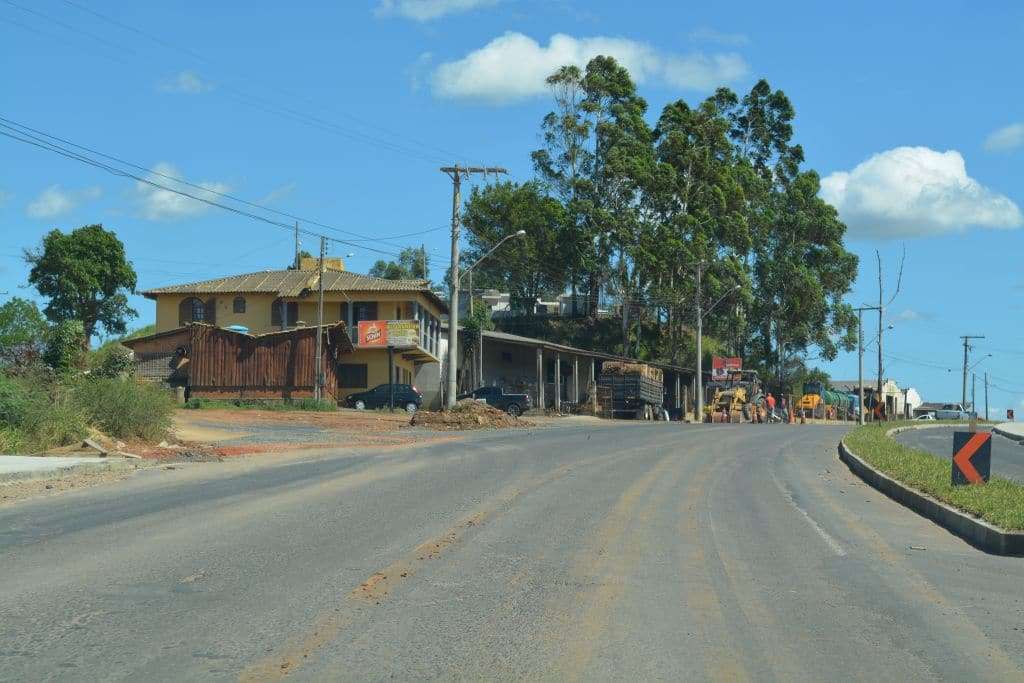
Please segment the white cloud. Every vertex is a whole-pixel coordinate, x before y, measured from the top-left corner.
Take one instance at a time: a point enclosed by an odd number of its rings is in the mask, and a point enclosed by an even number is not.
[[[984,145],[986,150],[993,151],[1006,151],[1018,147],[1024,146],[1024,122],[1009,125],[992,132],[986,139]]]
[[[917,321],[928,321],[934,319],[934,315],[930,313],[922,312],[911,309],[905,309],[891,318],[896,321],[908,322]]]
[[[851,170],[835,172],[822,180],[821,197],[835,206],[854,237],[885,238],[924,236],[963,231],[970,227],[1009,229],[1024,226],[1024,217],[1015,203],[1007,197],[988,189],[967,175],[964,158],[955,150],[940,152],[924,147],[900,147],[874,155]]]
[[[157,188],[137,180],[135,190],[140,213],[143,218],[150,220],[171,220],[194,217],[202,214],[211,208],[208,204],[176,193],[166,189]],[[216,193],[226,193],[231,189],[226,183],[209,181],[197,183],[202,189],[187,186],[164,177],[181,178],[180,172],[168,162],[160,162],[154,166],[153,170],[162,175],[153,175],[149,179],[166,187],[176,189],[207,200],[216,201],[220,199]]]
[[[495,5],[500,0],[380,0],[375,12],[379,16],[390,16],[395,15],[421,22],[433,20],[446,15],[466,12],[477,8]]]
[[[592,58],[599,55],[610,55],[627,68],[637,83],[657,81],[683,89],[705,90],[743,76],[749,70],[746,63],[738,54],[726,53],[707,56],[701,53],[682,55],[659,52],[648,44],[623,38],[603,37],[576,38],[565,34],[554,34],[546,47],[522,33],[508,32],[460,59],[439,65],[432,75],[433,92],[440,97],[477,99],[498,103],[509,102],[547,93],[545,79],[563,65],[574,64],[582,67]]]
[[[689,35],[689,39],[693,42],[714,43],[731,46],[740,46],[747,45],[750,41],[747,35],[740,33],[728,33],[718,31],[709,27],[701,27],[692,31]]]
[[[10,192],[5,190],[0,189],[0,207],[4,206],[8,202],[12,199],[14,195]]]
[[[272,204],[290,195],[297,188],[297,183],[292,181],[271,190],[268,194],[261,198],[255,203],[260,204]]]
[[[174,77],[160,84],[159,91],[170,93],[193,95],[209,91],[214,88],[213,84],[203,79],[193,71],[186,70],[179,73]]]
[[[46,188],[32,201],[26,207],[27,214],[32,218],[41,219],[53,218],[70,212],[84,201],[94,200],[100,196],[102,192],[100,187],[91,187],[75,191],[68,191],[55,184]]]

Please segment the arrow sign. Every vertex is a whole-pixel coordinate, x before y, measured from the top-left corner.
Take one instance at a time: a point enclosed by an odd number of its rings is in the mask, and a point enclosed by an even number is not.
[[[987,432],[954,432],[954,439],[952,465],[952,485],[979,484],[987,482],[990,474],[991,458],[991,434]]]

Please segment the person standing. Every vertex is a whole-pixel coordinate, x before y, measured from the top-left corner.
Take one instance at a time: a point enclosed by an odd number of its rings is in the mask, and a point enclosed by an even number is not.
[[[769,392],[766,397],[766,403],[768,408],[769,414],[769,420],[772,421],[775,419],[775,414],[776,400],[774,396]]]

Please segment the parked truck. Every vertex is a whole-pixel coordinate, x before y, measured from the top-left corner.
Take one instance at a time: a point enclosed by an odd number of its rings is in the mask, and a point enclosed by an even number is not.
[[[661,370],[641,363],[606,361],[598,378],[597,387],[598,404],[601,415],[611,418],[631,418],[647,420],[654,419],[662,414],[664,399],[664,389],[663,374]]]
[[[458,400],[469,398],[485,402],[489,405],[505,412],[514,417],[518,417],[525,411],[532,407],[532,399],[528,394],[512,393],[505,393],[501,387],[479,387],[474,391],[456,396]]]
[[[964,409],[963,404],[944,404],[941,409],[937,409],[934,414],[937,420],[966,420],[970,418],[970,413]]]
[[[848,395],[827,389],[822,382],[808,382],[803,385],[803,393],[796,403],[797,412],[805,417],[810,417],[822,419],[828,417],[835,419],[849,419],[853,417],[854,406]]]

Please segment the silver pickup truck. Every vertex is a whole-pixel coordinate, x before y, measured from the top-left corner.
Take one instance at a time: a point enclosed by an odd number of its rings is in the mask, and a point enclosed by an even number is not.
[[[944,404],[941,409],[937,409],[934,414],[937,420],[965,420],[970,418],[970,413],[965,410],[961,404]]]

